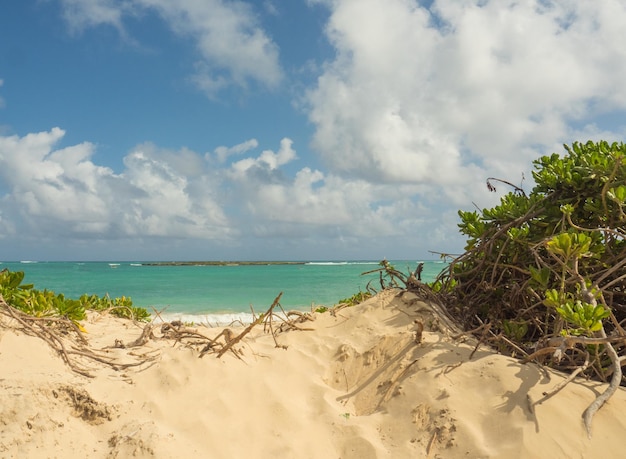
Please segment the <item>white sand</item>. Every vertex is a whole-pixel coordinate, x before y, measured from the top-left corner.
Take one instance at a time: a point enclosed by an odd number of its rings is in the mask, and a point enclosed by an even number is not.
[[[454,341],[438,329],[427,306],[408,293],[396,297],[393,292],[385,292],[359,306],[340,310],[335,318],[327,313],[301,325],[315,330],[283,333],[277,339],[289,349],[276,348],[272,337],[258,327],[237,347],[245,352],[241,361],[229,352],[219,359],[209,353],[199,360],[197,351],[161,339],[135,349],[108,349],[122,358],[153,351],[158,357],[150,368],[118,371],[90,363],[95,379],[73,373],[42,339],[17,333],[4,324],[0,329],[0,458],[103,458],[107,457],[206,458],[481,458],[595,458],[622,457],[624,446],[626,392],[622,389],[594,416],[592,440],[588,439],[580,415],[604,385],[579,379],[530,412],[528,399],[537,400],[564,377],[552,371],[549,378],[536,364],[524,364],[481,347],[470,361],[473,344]],[[116,338],[128,344],[141,334],[141,329],[128,321],[92,315],[84,324],[92,348],[112,347]],[[426,326],[421,343],[416,344],[413,319],[421,319]],[[205,332],[216,336],[217,328]]]

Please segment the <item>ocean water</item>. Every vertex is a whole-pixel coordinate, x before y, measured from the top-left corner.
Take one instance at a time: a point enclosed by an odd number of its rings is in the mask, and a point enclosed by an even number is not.
[[[165,265],[153,266],[140,262],[23,262],[0,262],[0,269],[6,268],[12,271],[23,271],[25,275],[24,283],[33,284],[38,290],[48,289],[71,298],[77,298],[84,294],[108,295],[112,298],[124,296],[131,297],[134,305],[162,312],[164,317],[170,320],[174,318],[201,323],[228,323],[236,319],[249,320],[252,307],[257,314],[266,311],[279,293],[283,292],[280,303],[284,309],[308,310],[320,306],[332,306],[342,299],[367,289],[368,281],[377,291],[380,287],[377,274],[361,275],[367,271],[378,269],[379,261],[319,262],[307,262],[300,264],[278,264],[175,266]],[[446,265],[440,261],[424,261],[423,281],[432,281]],[[391,261],[395,268],[404,273],[415,269],[420,261]]]

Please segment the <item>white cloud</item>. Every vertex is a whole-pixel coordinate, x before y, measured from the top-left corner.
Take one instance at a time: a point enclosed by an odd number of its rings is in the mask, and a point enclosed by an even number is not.
[[[249,212],[253,233],[266,238],[268,234],[283,235],[293,238],[320,237],[334,239],[333,233],[339,231],[343,237],[368,238],[399,236],[419,230],[420,225],[430,225],[428,217],[438,218],[439,210],[434,213],[414,198],[424,188],[417,185],[393,185],[375,184],[362,179],[347,179],[334,174],[327,175],[320,171],[305,167],[299,170],[291,177],[280,168],[297,158],[290,139],[284,138],[278,153],[266,149],[257,157],[246,158],[232,164],[228,175],[237,191],[236,201]],[[423,200],[434,199],[425,195]],[[423,241],[430,236],[424,235]]]
[[[175,32],[184,36],[191,36],[196,39],[198,48],[208,66],[200,70],[196,77],[197,81],[206,85],[205,89],[212,90],[215,81],[220,81],[221,76],[218,72],[225,68],[236,83],[245,86],[247,80],[254,79],[270,87],[276,87],[283,77],[278,61],[278,47],[260,27],[250,4],[240,1],[207,0],[200,2],[193,0],[179,0],[175,2],[167,0],[136,0],[139,4],[156,9]]]
[[[171,163],[140,149],[136,149],[124,158],[126,169],[122,177],[139,192],[127,197],[127,209],[124,215],[124,230],[126,234],[179,237],[194,237],[207,239],[226,236],[231,232],[227,227],[227,220],[221,208],[212,197],[213,192],[211,184],[201,179],[197,181],[196,186],[192,186],[193,177],[181,174],[172,164],[184,161],[183,156]]]
[[[331,13],[326,33],[337,53],[308,94],[310,120],[315,124],[314,146],[329,166],[338,173],[348,174],[374,182],[430,183],[454,199],[465,192],[464,201],[478,196],[476,191],[464,191],[494,174],[514,180],[529,169],[532,160],[564,142],[570,143],[579,132],[571,122],[582,122],[600,113],[626,110],[626,50],[618,37],[626,18],[626,4],[613,0],[601,0],[597,2],[477,1],[436,0],[429,10],[410,0],[335,0],[325,2]]]
[[[255,139],[250,139],[232,147],[220,146],[214,149],[214,153],[219,163],[223,163],[229,156],[238,155],[246,152],[250,150],[258,147],[258,141]]]
[[[280,11],[274,1],[268,0],[266,0],[262,3],[264,8],[267,13],[273,16],[278,16],[280,15]]]
[[[190,240],[213,250],[239,246],[259,251],[261,257],[267,257],[271,249],[282,253],[288,246],[291,254],[282,256],[329,257],[341,250],[356,254],[365,245],[384,248],[394,238],[401,239],[407,248],[432,243],[437,248],[454,237],[454,224],[445,231],[443,222],[452,220],[450,211],[433,210],[440,198],[421,185],[412,184],[391,186],[372,183],[362,179],[348,179],[307,167],[291,172],[298,156],[289,137],[282,139],[276,152],[268,149],[230,164],[215,162],[210,154],[203,156],[187,149],[172,152],[149,143],[137,146],[124,157],[124,170],[119,174],[93,163],[94,145],[87,143],[54,149],[64,136],[64,130],[55,128],[50,131],[18,136],[0,136],[0,179],[8,191],[0,199],[0,229],[7,240],[45,242],[46,247],[61,246],[69,241],[78,246],[89,242],[100,246],[104,240],[114,240],[125,247],[142,246],[144,238],[158,238],[170,247],[188,250]],[[241,155],[258,145],[253,138],[227,150]],[[156,256],[154,246],[145,253]]]
[[[201,57],[197,63],[191,80],[210,97],[214,97],[216,93],[233,84],[246,87],[249,81],[255,81],[269,88],[276,88],[284,77],[279,63],[279,52],[278,47],[261,27],[251,5],[242,1],[208,0],[129,0],[125,1],[107,0],[62,0],[64,15],[72,31],[82,31],[90,27],[101,25],[109,25],[115,27],[125,37],[131,35],[124,26],[124,17],[130,15],[140,18],[140,12],[148,9],[157,11],[169,27],[178,35],[192,38]]]
[[[124,159],[126,170],[117,176],[111,169],[95,165],[90,159],[95,149],[92,144],[86,143],[55,150],[54,146],[64,137],[64,131],[54,127],[50,132],[42,132],[21,137],[16,136],[0,137],[0,175],[8,190],[2,200],[3,220],[8,219],[25,234],[62,234],[66,236],[92,238],[155,236],[178,238],[225,239],[237,232],[229,228],[228,221],[215,196],[216,184],[209,173],[201,173],[204,160],[198,155],[187,150],[176,153],[161,151],[150,145],[139,146]]]
[[[113,0],[62,0],[64,17],[69,25],[72,32],[81,32],[87,28],[102,25],[109,25],[114,27],[121,32],[124,30],[122,22],[122,17],[129,4]]]
[[[288,138],[282,138],[280,145],[280,149],[275,153],[270,150],[264,150],[258,158],[247,158],[236,162],[232,164],[231,176],[235,177],[240,177],[245,176],[251,170],[258,172],[267,172],[271,173],[277,170],[279,166],[284,165],[297,158],[295,150],[292,147],[292,140]]]
[[[51,152],[50,147],[65,135],[61,129],[55,128],[48,132],[28,135],[23,138],[15,137],[0,137],[0,162],[3,180],[12,190],[11,196],[23,214],[29,218],[43,217],[63,221],[79,220],[90,221],[107,218],[107,208],[94,188],[99,176],[112,175],[111,171],[105,168],[97,167],[85,159],[92,154],[93,145],[86,143]]]

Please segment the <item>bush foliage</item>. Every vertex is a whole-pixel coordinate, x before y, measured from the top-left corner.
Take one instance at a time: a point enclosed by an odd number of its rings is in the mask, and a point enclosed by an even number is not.
[[[23,284],[24,272],[12,272],[7,269],[0,271],[0,294],[6,303],[34,317],[64,317],[76,323],[86,317],[86,310],[109,311],[115,316],[142,321],[150,320],[150,315],[147,309],[133,306],[130,296],[112,299],[107,296],[103,297],[83,295],[78,300],[66,298],[63,294],[59,294],[46,290],[41,291],[34,288],[33,284]]]
[[[530,353],[552,336],[626,336],[623,328],[626,314],[626,147],[623,143],[590,142],[565,145],[565,155],[552,154],[534,161],[534,188],[527,195],[519,186],[504,195],[496,207],[479,211],[460,211],[460,232],[467,237],[466,252],[451,262],[449,268],[441,274],[434,286],[446,297],[450,312],[468,329],[480,327],[488,323],[493,334],[503,336],[517,347],[511,347],[512,353],[523,351]],[[576,365],[592,352],[588,373],[606,380],[611,362],[604,353],[606,345],[579,346],[567,350],[562,367]],[[621,357],[625,352],[625,346],[619,343],[614,346]],[[493,184],[488,180],[488,189],[495,191]]]

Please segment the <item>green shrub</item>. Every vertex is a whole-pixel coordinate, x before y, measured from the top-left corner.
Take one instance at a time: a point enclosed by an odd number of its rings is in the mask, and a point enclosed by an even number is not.
[[[349,306],[353,306],[359,304],[368,299],[372,297],[372,293],[360,291],[349,297],[339,300],[338,304],[345,304]]]
[[[467,237],[465,253],[451,262],[450,266],[433,285],[448,299],[449,309],[469,330],[489,321],[492,331],[513,338],[520,346],[546,337],[567,334],[592,336],[604,327],[609,334],[617,324],[626,320],[626,150],[624,143],[590,142],[565,146],[566,154],[545,156],[535,161],[533,175],[535,186],[527,195],[519,186],[504,195],[497,206],[479,211],[460,211],[460,232]],[[623,346],[617,347],[620,354],[626,353]],[[495,191],[494,185],[488,181],[489,189]],[[612,313],[616,321],[606,320]]]
[[[65,317],[75,322],[85,319],[87,310],[110,310],[112,314],[120,317],[143,321],[150,320],[150,314],[146,309],[133,306],[130,297],[116,298],[112,300],[107,296],[103,297],[83,295],[78,300],[66,298],[63,294],[58,294],[44,289],[43,291],[36,290],[32,284],[22,284],[24,277],[24,272],[12,272],[7,269],[0,271],[0,293],[8,304],[28,314],[37,317]]]

